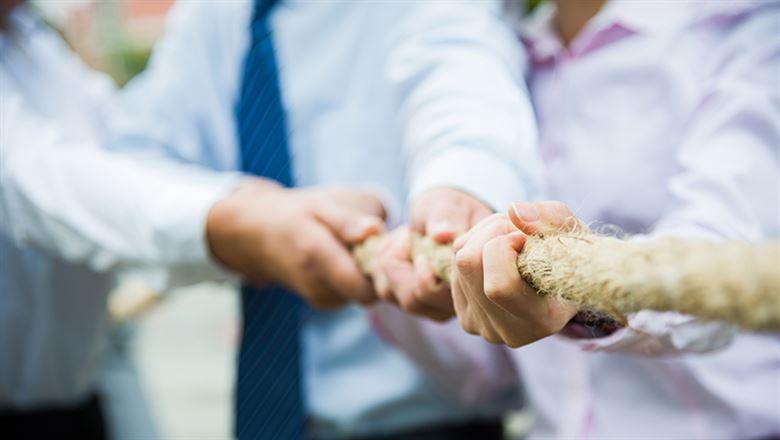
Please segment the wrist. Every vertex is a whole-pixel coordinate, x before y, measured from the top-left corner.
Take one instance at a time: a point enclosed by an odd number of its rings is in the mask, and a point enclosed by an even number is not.
[[[210,255],[217,263],[228,269],[236,270],[235,264],[228,251],[230,248],[230,244],[239,238],[240,234],[235,226],[238,222],[238,218],[239,213],[236,210],[235,195],[240,189],[240,184],[231,194],[213,204],[207,215],[206,222],[206,241]]]
[[[278,193],[286,190],[287,189],[276,181],[270,179],[257,177],[246,177],[237,184],[232,194],[228,195],[225,199],[237,194],[250,193],[254,195],[258,195]]]
[[[258,272],[260,268],[255,260],[261,253],[262,242],[261,237],[269,235],[262,230],[268,226],[263,223],[264,215],[258,215],[258,204],[287,190],[275,182],[267,179],[249,178],[238,184],[230,194],[213,204],[206,218],[206,240],[211,257],[219,264],[230,270],[252,278],[252,281],[261,281]],[[252,253],[252,258],[248,258],[248,253]],[[253,261],[251,265],[246,262]]]

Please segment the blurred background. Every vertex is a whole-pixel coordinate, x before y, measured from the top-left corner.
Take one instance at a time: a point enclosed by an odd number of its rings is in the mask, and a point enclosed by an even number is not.
[[[122,85],[143,69],[153,46],[164,30],[166,15],[175,0],[32,0],[33,4],[53,27],[57,28],[71,46],[87,64],[112,76],[118,84]]]
[[[223,439],[232,437],[232,401],[236,350],[239,336],[237,293],[231,287],[209,284],[173,291],[161,296],[139,280],[123,280],[111,296],[112,327],[101,382],[105,392],[109,424],[118,439],[164,438],[171,439]],[[33,0],[32,4],[65,39],[87,64],[108,74],[121,86],[143,69],[153,46],[164,30],[165,17],[175,0]]]

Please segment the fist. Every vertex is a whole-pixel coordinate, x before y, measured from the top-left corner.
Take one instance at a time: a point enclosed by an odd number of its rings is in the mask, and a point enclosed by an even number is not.
[[[517,266],[517,258],[525,243],[527,235],[546,230],[565,228],[581,224],[566,206],[558,202],[543,202],[534,204],[518,203],[512,206],[508,215],[496,214],[485,219],[454,243],[455,252],[452,277],[452,293],[455,311],[462,327],[469,333],[480,335],[490,342],[519,347],[559,332],[577,312],[576,307],[570,303],[540,296],[520,277]]]
[[[423,257],[411,258],[412,231],[427,235],[440,243],[449,243],[458,235],[465,232],[481,219],[491,214],[491,210],[480,201],[467,193],[449,188],[436,188],[421,194],[413,203],[411,209],[411,227],[401,227],[392,232],[381,248],[370,271],[376,292],[382,299],[396,304],[408,312],[441,321],[451,318],[455,314],[449,286],[437,279],[427,261]]]
[[[226,267],[241,274],[249,281],[256,284],[275,283],[297,292],[314,307],[328,309],[341,306],[350,301],[357,301],[365,304],[373,302],[377,297],[369,280],[364,277],[351,256],[349,247],[384,229],[384,208],[377,198],[366,192],[344,189],[285,189],[261,179],[251,179],[232,194],[212,207],[207,220],[207,237],[213,256]]]

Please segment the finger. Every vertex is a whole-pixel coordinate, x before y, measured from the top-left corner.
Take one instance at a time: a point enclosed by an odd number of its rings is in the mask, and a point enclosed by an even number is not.
[[[474,205],[474,209],[472,209],[470,221],[469,223],[471,227],[475,225],[485,218],[486,218],[495,213],[496,212],[486,206],[480,203]]]
[[[516,227],[528,235],[533,235],[541,233],[545,233],[565,231],[571,231],[582,225],[579,221],[568,207],[564,203],[556,201],[547,201],[543,202],[529,203],[519,202],[511,205],[509,211],[509,218]]]
[[[391,288],[398,300],[398,302],[403,309],[413,314],[422,316],[437,320],[447,319],[450,315],[449,310],[442,310],[427,303],[419,292],[416,275],[410,264],[410,270],[396,271],[391,278]]]
[[[480,328],[489,324],[489,320],[485,319],[482,303],[488,301],[484,298],[483,289],[483,279],[482,248],[487,241],[496,236],[504,234],[509,225],[509,221],[503,216],[491,216],[472,229],[469,240],[455,255],[455,263],[452,270],[453,282],[453,301],[465,301],[465,307],[469,312],[465,315],[468,320],[462,320],[461,324],[467,323],[474,328]],[[464,308],[462,302],[459,307]]]
[[[374,191],[366,190],[356,190],[352,188],[336,187],[319,189],[329,198],[336,202],[343,207],[365,214],[377,216],[384,220],[387,214],[385,207],[381,200]]]
[[[377,297],[372,285],[362,273],[348,250],[326,228],[313,228],[311,239],[317,244],[314,261],[317,263],[314,269],[319,275],[322,282],[332,290],[339,293],[343,297],[349,298],[367,304],[375,301]]]
[[[460,278],[462,276],[456,271],[452,271],[451,289],[451,293],[453,301],[453,304],[456,314],[462,322],[461,316],[462,317],[469,313],[469,307],[468,300],[463,291],[463,283]],[[453,255],[452,267],[455,267],[455,258]]]
[[[437,278],[425,257],[418,256],[413,259],[414,269],[417,281],[417,292],[419,301],[438,310],[450,315],[454,312],[453,307],[453,302],[449,287]]]
[[[315,218],[333,232],[339,240],[348,245],[354,245],[364,241],[368,236],[384,231],[384,224],[380,217],[360,213],[332,204],[322,202],[317,205],[313,212]]]
[[[526,240],[526,235],[521,232],[515,232],[503,236],[495,237],[486,243],[483,249],[483,286],[486,297],[492,302],[511,314],[519,317],[527,310],[526,297],[529,288],[518,272],[517,261],[518,254]]]
[[[423,233],[440,243],[448,243],[455,239],[456,236],[466,232],[471,225],[471,207],[454,198],[449,198],[449,203],[443,202],[430,210],[425,221]]]
[[[388,283],[389,296],[393,297],[398,304],[405,310],[411,313],[438,320],[445,319],[451,315],[451,308],[442,310],[427,303],[424,296],[420,294],[418,278],[413,264],[410,260],[412,236],[409,228],[401,227],[396,230],[380,252],[377,270],[382,272]]]
[[[557,332],[563,327],[576,312],[576,307],[570,303],[539,295],[532,287],[523,281],[516,266],[517,256],[527,238],[521,231],[491,240],[485,246],[483,251],[484,273],[484,291],[487,299],[514,317],[518,318],[523,322],[531,324],[524,337],[514,340],[513,345],[521,345]],[[518,335],[513,332],[509,332],[515,339]]]
[[[378,297],[383,300],[392,303],[397,304],[397,301],[390,287],[390,281],[383,268],[378,265],[375,265],[370,272],[371,277],[375,291]]]
[[[399,302],[395,291],[401,289],[413,289],[413,282],[404,282],[408,279],[413,279],[413,268],[410,261],[411,245],[411,231],[406,227],[399,227],[390,234],[377,253],[371,272],[378,293],[382,299],[395,303]]]
[[[507,218],[502,214],[497,213],[484,218],[474,225],[470,230],[459,236],[453,243],[453,250],[457,252],[464,247],[466,243],[470,240],[474,232],[480,230],[486,224],[495,221],[495,219],[502,218],[502,217]]]
[[[455,258],[456,262],[456,268],[467,276],[472,272],[482,272],[482,251],[485,244],[492,238],[512,232],[513,227],[506,217],[501,215],[496,215],[487,218],[474,227],[469,233],[469,237],[461,249],[457,251]],[[482,282],[480,278],[480,288]]]

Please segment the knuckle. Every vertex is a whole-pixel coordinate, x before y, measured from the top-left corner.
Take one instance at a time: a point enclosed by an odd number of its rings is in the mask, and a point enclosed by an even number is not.
[[[455,263],[457,270],[465,274],[471,273],[478,269],[481,265],[481,260],[480,256],[475,253],[464,250],[461,250],[455,254]]]
[[[485,295],[490,301],[499,303],[504,302],[511,298],[513,294],[511,287],[507,283],[495,281],[486,280],[484,290]]]
[[[319,247],[316,243],[303,241],[298,243],[295,249],[297,264],[305,270],[314,268],[318,264],[319,260],[320,251]]]
[[[467,313],[466,314],[458,315],[458,318],[461,326],[464,331],[472,335],[480,335],[480,330],[477,325],[471,314]]]
[[[452,317],[452,313],[441,312],[439,313],[433,314],[428,316],[429,318],[430,319],[436,322],[443,323],[449,321]]]
[[[405,295],[401,295],[399,299],[399,303],[403,309],[413,313],[421,313],[422,309],[423,309],[422,305],[413,294],[407,294]]]
[[[504,343],[511,348],[519,348],[526,344],[525,343],[522,339],[517,337],[513,335],[507,335],[507,336],[502,339],[504,339]]]
[[[483,246],[483,254],[492,254],[497,252],[508,242],[507,235],[500,235],[495,237],[494,237],[487,241]]]
[[[381,300],[386,301],[391,301],[395,298],[394,297],[390,288],[384,285],[380,286],[375,286],[375,290],[377,295]]]
[[[490,330],[483,330],[485,331],[481,332],[481,336],[487,341],[493,344],[500,344],[503,342],[499,336],[494,332]]]

